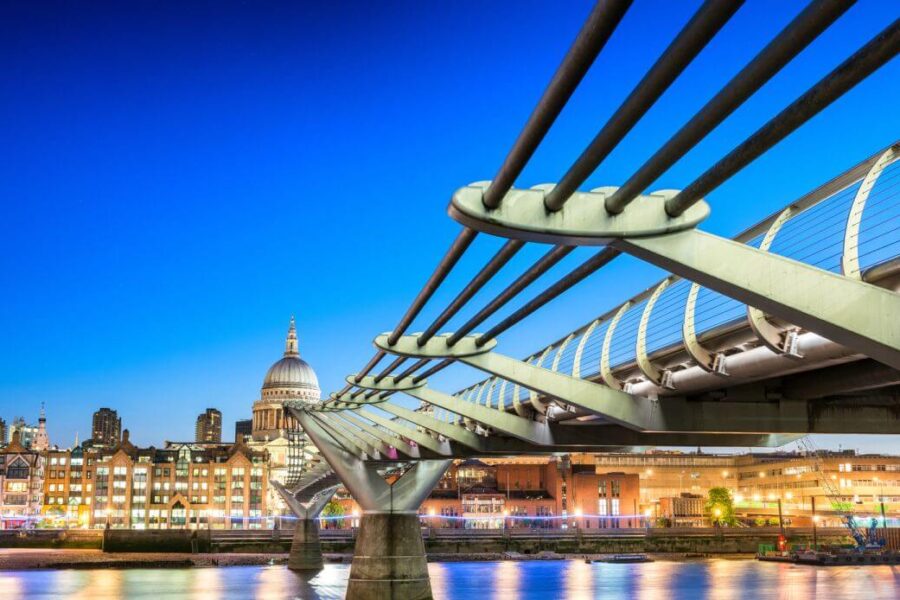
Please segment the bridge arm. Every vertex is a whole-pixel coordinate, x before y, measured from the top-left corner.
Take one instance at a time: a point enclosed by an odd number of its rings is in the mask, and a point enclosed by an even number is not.
[[[339,445],[310,413],[304,410],[291,409],[292,413],[328,463],[363,510],[376,510],[390,502],[391,492],[390,487],[377,472],[373,465],[368,465],[358,457]]]
[[[441,456],[451,456],[452,452],[450,446],[445,442],[441,442],[426,434],[376,414],[369,410],[365,411],[357,410],[356,413],[364,418],[384,427],[391,431],[416,443],[417,445],[427,449]]]
[[[535,421],[510,413],[464,401],[444,393],[424,387],[420,387],[403,391],[407,394],[432,405],[473,420],[485,426],[532,444],[543,445],[553,444],[553,439],[546,423]],[[543,371],[547,369],[533,367]]]
[[[478,451],[487,451],[485,438],[469,430],[454,424],[443,422],[429,415],[402,407],[389,402],[385,402],[378,405],[380,409],[441,435],[452,441],[463,445]]]
[[[372,425],[359,417],[350,410],[346,410],[339,413],[342,418],[357,426],[396,450],[398,452],[410,458],[415,459],[421,458],[420,453],[418,448],[413,446],[398,436],[389,433]]]
[[[369,448],[360,441],[349,436],[339,427],[334,424],[329,417],[323,413],[317,412],[312,412],[312,417],[317,420],[322,427],[325,428],[329,435],[346,450],[364,461],[366,457],[375,458],[379,456],[373,449]]]
[[[674,273],[819,334],[895,368],[900,366],[900,295],[853,278],[836,274],[737,242],[693,229],[660,236],[618,239],[612,242],[612,246]]]
[[[334,419],[333,423],[342,429],[345,429],[348,435],[358,439],[383,457],[397,458],[397,451],[378,437],[371,434],[366,430],[358,426],[354,423],[344,418],[348,411],[342,410],[330,411],[328,414],[330,418]],[[369,456],[374,456],[370,453]]]

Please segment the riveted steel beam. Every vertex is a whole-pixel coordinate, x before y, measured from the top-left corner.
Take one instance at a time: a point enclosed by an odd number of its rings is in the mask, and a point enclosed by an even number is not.
[[[900,294],[823,270],[812,266],[697,230],[688,230],[664,236],[616,241],[617,248],[726,295],[759,308],[862,353],[895,368],[900,368],[900,318]]]
[[[665,210],[666,201],[678,194],[673,190],[663,190],[644,195],[625,212],[614,216],[605,210],[604,203],[618,188],[602,187],[586,192],[575,192],[560,210],[553,212],[547,211],[544,203],[546,195],[554,188],[554,184],[543,184],[530,189],[511,189],[504,197],[501,205],[495,209],[485,208],[482,199],[487,183],[479,182],[460,189],[453,195],[449,209],[450,216],[471,229],[520,240],[569,246],[576,245],[604,245],[617,238],[658,235],[692,228],[709,216],[709,207],[702,200],[677,217],[670,217]]]

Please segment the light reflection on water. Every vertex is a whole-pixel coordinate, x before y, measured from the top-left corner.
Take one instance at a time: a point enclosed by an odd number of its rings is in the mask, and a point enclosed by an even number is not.
[[[900,566],[814,568],[743,560],[717,560],[680,562],[662,561],[644,564],[589,564],[579,561],[430,563],[429,568],[435,598],[443,600],[478,598],[484,600],[574,600],[628,598],[655,600],[758,598],[830,598],[876,600],[900,598]],[[330,565],[314,576],[298,575],[281,566],[229,567],[182,569],[147,569],[41,570],[0,572],[0,598],[14,600],[21,598],[65,598],[99,600],[119,598],[161,598],[177,600],[231,600],[241,598],[299,598],[305,600],[343,598],[349,569],[348,565]]]

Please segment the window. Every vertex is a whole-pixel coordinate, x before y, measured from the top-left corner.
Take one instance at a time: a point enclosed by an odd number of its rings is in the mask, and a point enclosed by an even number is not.
[[[617,480],[613,480],[611,483],[611,495],[614,497],[619,497],[621,494],[621,482]]]
[[[21,458],[17,457],[7,469],[6,478],[9,479],[28,479],[29,475],[29,468],[27,463]]]
[[[608,516],[608,507],[606,498],[600,498],[598,508],[598,516]]]
[[[614,517],[620,515],[620,500],[617,498],[613,498],[611,501],[611,513]]]

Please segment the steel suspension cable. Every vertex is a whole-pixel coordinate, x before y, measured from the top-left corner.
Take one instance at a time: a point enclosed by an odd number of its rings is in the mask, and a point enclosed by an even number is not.
[[[505,266],[526,243],[519,240],[509,240],[466,286],[425,332],[418,337],[417,344],[421,347],[436,334],[439,329],[444,325],[485,285],[489,282],[491,278]]]
[[[605,248],[583,263],[519,309],[496,325],[476,340],[476,345],[480,347],[496,337],[569,289],[608,263],[621,253],[611,248]]]
[[[564,176],[556,187],[548,193],[544,201],[546,208],[551,211],[559,211],[571,196],[655,103],[681,73],[743,4],[743,0],[724,1],[716,0],[706,0],[614,114]]]
[[[525,125],[484,196],[482,201],[485,207],[492,209],[497,208],[525,166],[576,89],[630,6],[632,0],[600,0],[596,4]]]
[[[633,0],[600,0],[594,7],[551,81],[485,194],[483,201],[486,207],[496,208],[515,181],[612,34],[631,4]],[[462,231],[434,273],[390,336],[388,342],[394,346],[477,235],[477,233],[467,228]],[[485,275],[478,281],[473,281],[441,315],[419,340],[421,346],[466,303],[524,244],[515,243],[504,246],[496,271],[490,264],[478,275]],[[357,383],[383,358],[385,352],[379,351],[366,368],[357,375]],[[353,387],[348,385],[339,394],[345,393]]]
[[[676,218],[691,206],[832,103],[896,55],[900,49],[900,18],[890,25],[776,116],[699,177],[679,194],[666,201],[666,212]]]
[[[606,211],[617,215],[643,191],[739,107],[854,4],[856,0],[814,0],[794,19],[747,65],[734,77],[685,125],[627,181],[605,201]]]
[[[555,246],[535,263],[480,311],[455,332],[447,341],[448,346],[453,346],[461,339],[512,299],[571,252],[575,248],[567,246]]]

